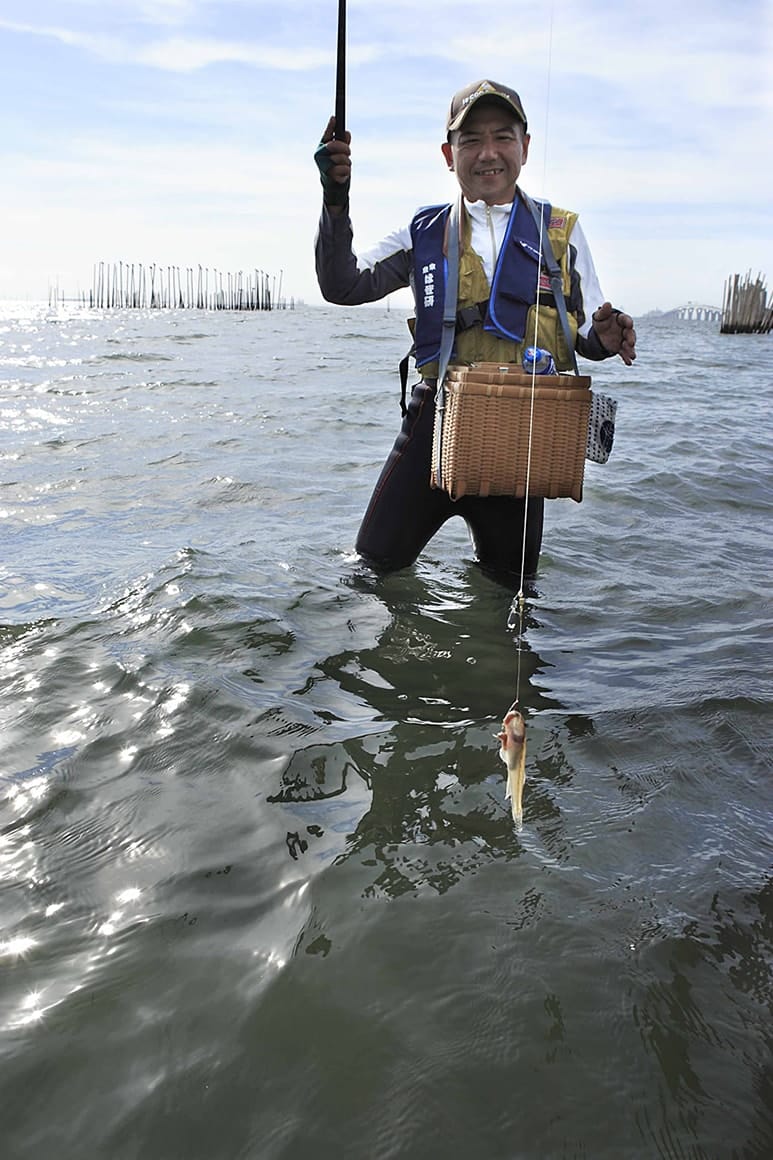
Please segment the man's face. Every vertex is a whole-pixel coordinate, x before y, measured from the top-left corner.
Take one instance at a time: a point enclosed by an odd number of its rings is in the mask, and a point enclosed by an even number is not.
[[[452,134],[452,140],[441,147],[448,164],[455,172],[464,196],[470,201],[484,200],[489,205],[513,202],[517,179],[528,155],[529,135],[523,132],[523,125],[501,105],[481,101],[471,110],[460,129]]]

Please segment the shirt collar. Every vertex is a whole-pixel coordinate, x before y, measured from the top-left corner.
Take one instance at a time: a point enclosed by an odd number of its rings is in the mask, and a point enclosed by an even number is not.
[[[474,202],[471,202],[464,198],[464,204],[466,209],[470,216],[478,220],[482,220],[486,218],[486,210],[489,209],[492,215],[504,218],[510,217],[514,202],[498,205],[488,206],[482,199]]]

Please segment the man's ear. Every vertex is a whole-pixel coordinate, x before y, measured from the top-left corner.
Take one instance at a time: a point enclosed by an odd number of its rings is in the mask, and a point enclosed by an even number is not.
[[[441,151],[449,169],[449,170],[453,171],[454,167],[452,148],[450,142],[446,142],[441,145]]]

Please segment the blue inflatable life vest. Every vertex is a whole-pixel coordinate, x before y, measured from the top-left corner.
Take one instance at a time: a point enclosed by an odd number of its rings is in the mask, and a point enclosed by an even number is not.
[[[540,267],[540,241],[537,223],[519,196],[511,212],[495,269],[488,306],[483,325],[486,330],[506,340],[519,343],[524,339],[528,310],[536,301]],[[413,250],[416,307],[415,344],[417,367],[439,359],[447,270],[444,246],[450,205],[422,207],[415,215],[410,226]],[[543,214],[544,230],[548,229],[551,219],[551,206],[546,203],[536,203]]]

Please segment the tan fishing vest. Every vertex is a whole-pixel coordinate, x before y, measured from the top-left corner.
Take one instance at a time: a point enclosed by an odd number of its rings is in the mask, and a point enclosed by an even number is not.
[[[517,343],[501,338],[477,325],[457,333],[455,362],[465,364],[484,361],[502,363],[521,362],[525,347],[535,345],[552,352],[558,370],[573,370],[572,354],[568,349],[558,313],[555,307],[540,303],[539,312],[534,304],[529,308],[524,342]],[[465,210],[462,231],[462,242],[459,259],[458,309],[486,301],[491,291],[481,259],[471,246],[471,221]],[[570,234],[578,218],[576,214],[553,206],[548,234],[555,258],[561,270],[565,297],[569,297],[571,275],[567,255]],[[420,372],[424,379],[437,378],[437,362],[421,366]],[[578,328],[577,320],[572,313],[567,312],[573,346]],[[549,283],[546,278],[541,290],[550,294]]]

